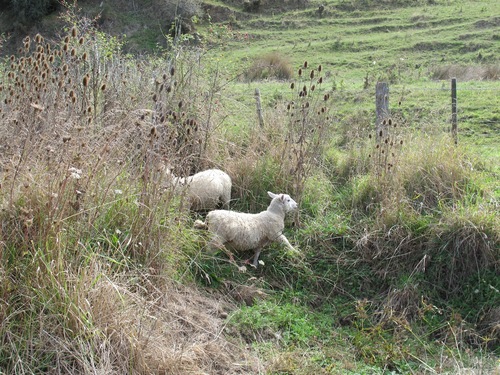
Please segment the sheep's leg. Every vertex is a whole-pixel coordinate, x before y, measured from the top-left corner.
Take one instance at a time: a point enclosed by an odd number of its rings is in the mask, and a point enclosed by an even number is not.
[[[210,242],[210,248],[216,250],[220,250],[222,251],[228,256],[231,263],[236,263],[234,259],[234,257],[232,253],[227,249],[219,238],[215,236],[215,237],[212,238]]]
[[[248,270],[247,269],[244,265],[242,266],[238,266],[237,262],[236,262],[232,253],[225,247],[224,246],[222,250],[228,255],[230,263],[235,265],[238,269],[240,272],[244,273]]]
[[[253,265],[256,269],[257,268],[259,263],[258,264],[258,259],[260,255],[262,248],[260,247],[255,250],[253,261]]]
[[[261,252],[262,247],[261,247],[257,249],[256,250],[254,254],[253,258],[248,259],[243,262],[246,264],[250,264],[254,267],[257,268],[258,264],[258,259]]]
[[[209,246],[213,251],[220,250],[224,252],[229,258],[229,262],[234,265],[238,268],[240,272],[246,272],[246,267],[244,266],[238,266],[235,260],[233,255],[227,248],[223,243],[218,236],[214,236],[211,240]]]
[[[282,234],[276,239],[280,242],[286,245],[287,248],[292,251],[296,252],[296,249],[291,245],[286,237]]]

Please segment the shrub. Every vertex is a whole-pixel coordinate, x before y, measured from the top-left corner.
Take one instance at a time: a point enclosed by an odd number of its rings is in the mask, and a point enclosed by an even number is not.
[[[57,7],[59,2],[56,0],[10,0],[11,7],[14,13],[18,18],[21,23],[39,20],[39,19],[55,10]]]
[[[245,74],[245,78],[250,81],[275,78],[276,79],[281,79],[286,80],[292,78],[293,74],[293,69],[288,59],[279,53],[277,52],[271,52],[255,59],[252,65]]]

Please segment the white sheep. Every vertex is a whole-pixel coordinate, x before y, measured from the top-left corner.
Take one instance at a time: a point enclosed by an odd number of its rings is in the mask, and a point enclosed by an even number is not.
[[[177,191],[181,191],[185,190],[188,201],[189,208],[194,211],[202,211],[215,210],[220,204],[225,209],[229,209],[231,194],[232,182],[230,176],[226,173],[217,169],[211,169],[200,172],[188,177],[175,177],[168,168],[165,173],[167,184],[174,187]]]
[[[222,249],[227,253],[231,261],[235,262],[230,250],[241,251],[254,250],[253,263],[254,268],[258,266],[258,258],[263,247],[275,241],[278,241],[285,244],[289,250],[296,251],[282,233],[284,226],[284,221],[286,213],[297,208],[297,204],[288,194],[275,194],[269,191],[268,194],[272,200],[266,211],[255,214],[246,213],[224,210],[217,210],[211,211],[207,214],[206,221],[196,220],[195,224],[195,228],[200,229],[208,229],[211,235],[209,246],[212,249]]]

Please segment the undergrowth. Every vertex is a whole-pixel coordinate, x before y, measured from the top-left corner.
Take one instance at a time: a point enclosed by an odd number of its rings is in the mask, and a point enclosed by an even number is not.
[[[272,111],[266,111],[262,128],[244,129],[245,137],[226,142],[222,124],[227,115],[220,93],[226,83],[217,62],[205,59],[204,51],[180,45],[147,60],[122,55],[120,43],[95,29],[92,20],[77,17],[75,8],[66,14],[68,29],[58,42],[47,41],[40,35],[25,38],[23,49],[2,63],[1,79],[0,234],[0,370],[13,374],[50,373],[242,373],[419,373],[487,371],[497,364],[498,346],[500,226],[496,200],[483,176],[491,177],[487,168],[441,133],[425,134],[389,118],[385,136],[370,134],[366,125],[351,129],[330,109],[331,91],[323,86],[323,68],[302,63],[288,92],[277,98]],[[255,213],[268,207],[267,191],[291,194],[300,204],[300,212],[286,221],[286,235],[301,254],[289,254],[275,243],[262,251],[263,266],[241,274],[222,252],[212,255],[205,252],[206,235],[191,228],[198,214],[186,211],[186,202],[163,183],[163,165],[170,164],[178,174],[186,175],[210,167],[222,167],[233,177],[233,209]],[[239,262],[247,254],[235,254]]]

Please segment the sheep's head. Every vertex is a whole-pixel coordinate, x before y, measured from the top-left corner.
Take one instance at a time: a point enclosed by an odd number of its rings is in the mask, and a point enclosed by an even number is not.
[[[268,192],[268,195],[273,199],[273,203],[276,200],[278,202],[284,207],[284,211],[287,212],[297,209],[298,207],[297,203],[287,194],[275,194],[271,192]]]

